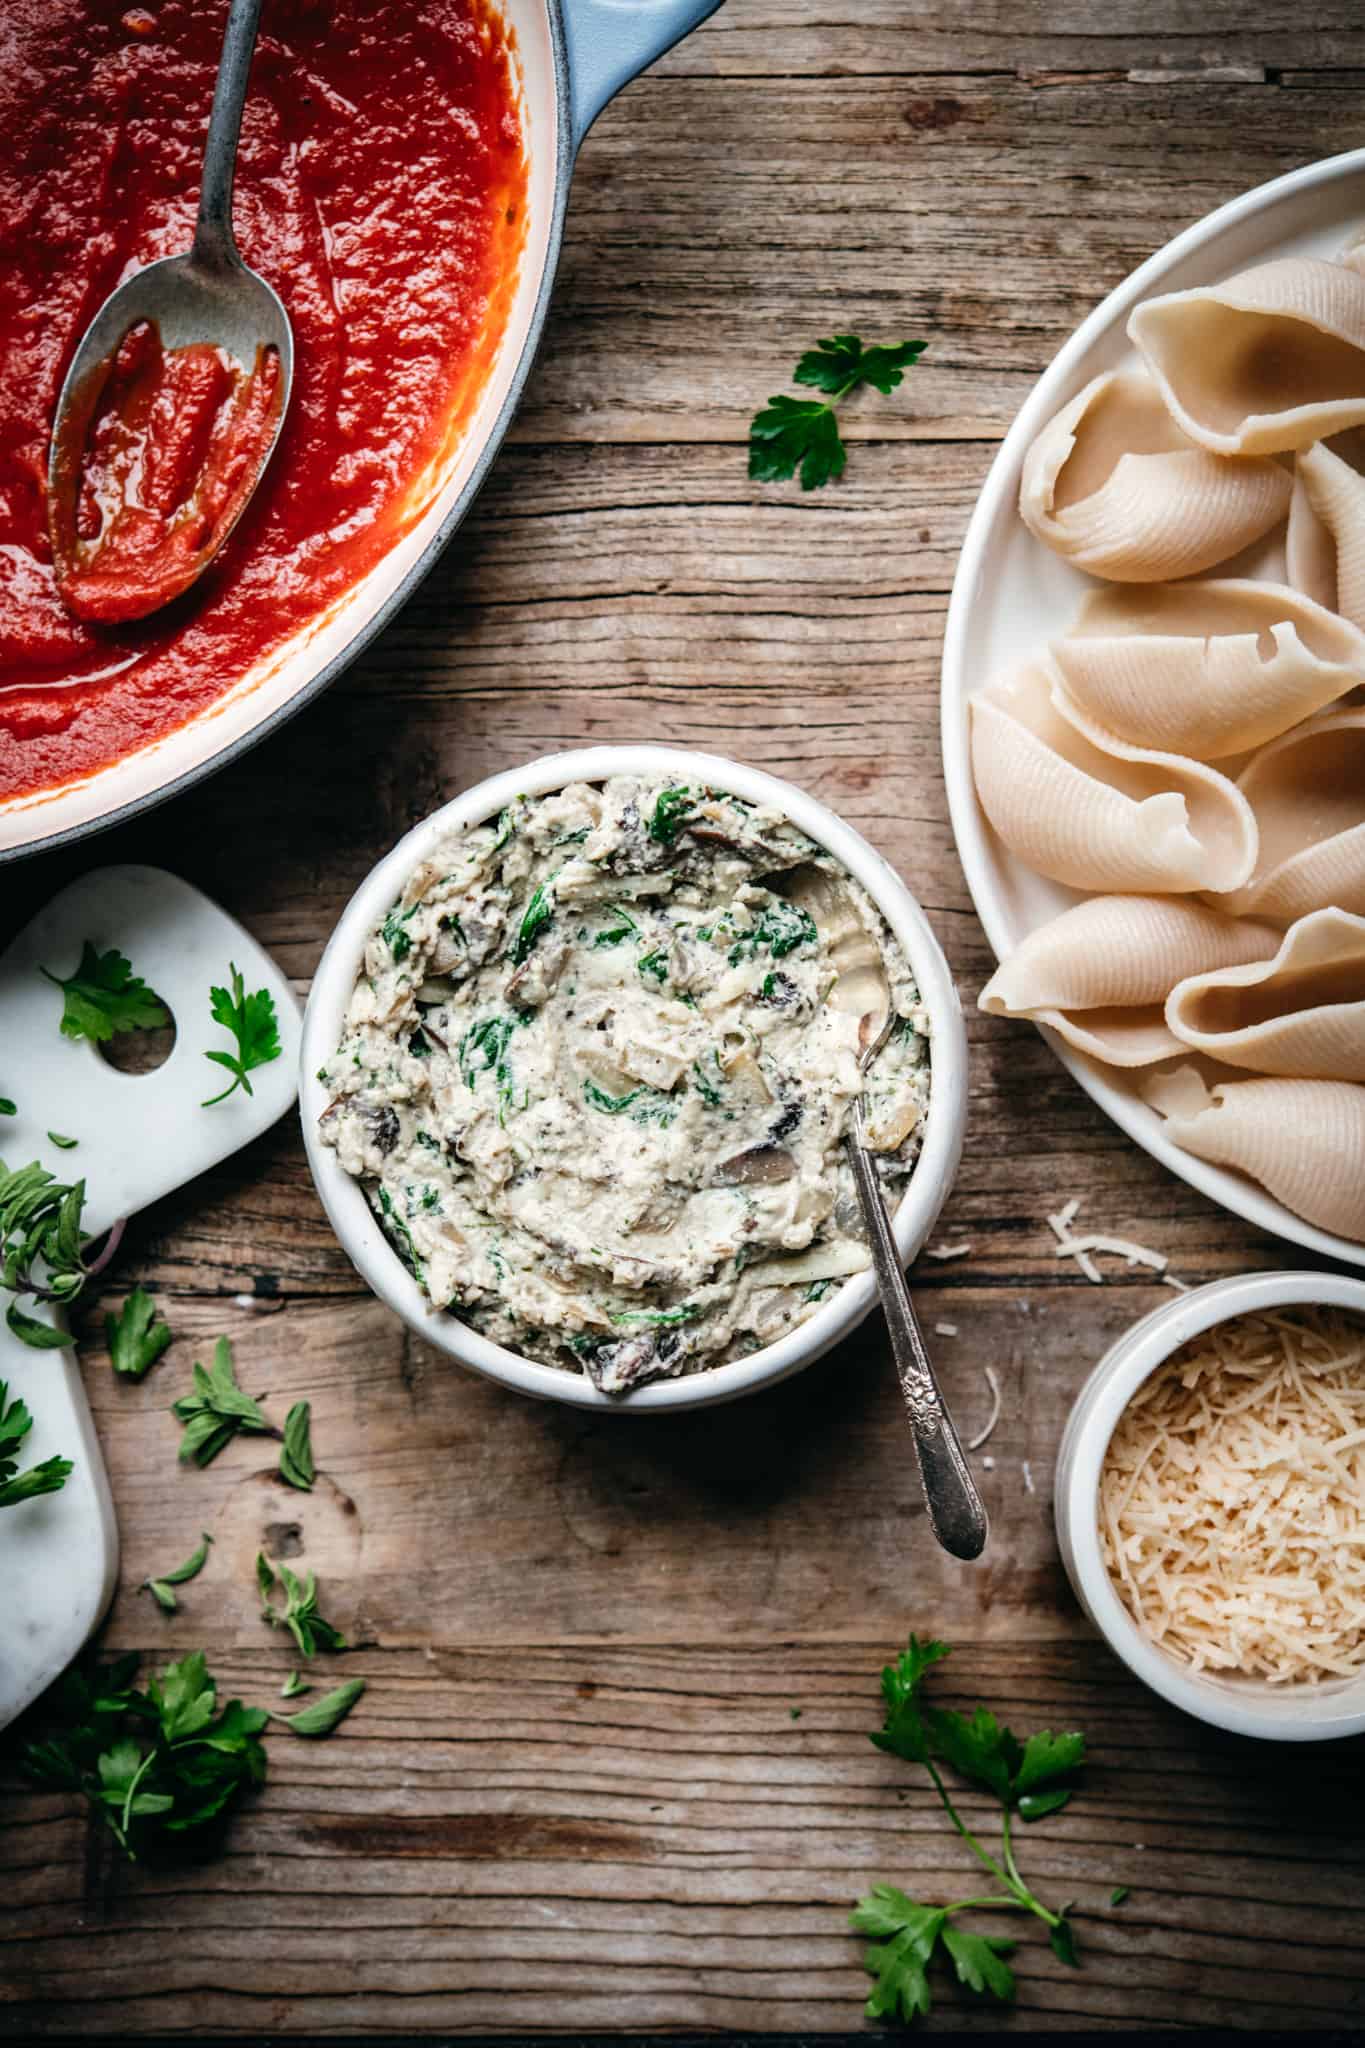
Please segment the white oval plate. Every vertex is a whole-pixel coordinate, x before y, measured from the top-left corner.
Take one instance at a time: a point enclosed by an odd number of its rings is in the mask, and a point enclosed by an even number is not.
[[[1046,422],[1098,373],[1137,359],[1124,330],[1133,307],[1151,296],[1219,281],[1250,265],[1286,255],[1337,256],[1352,230],[1365,223],[1365,149],[1322,161],[1257,188],[1188,229],[1136,270],[1080,326],[1038,382],[1013,423],[986,480],[966,535],[949,607],[943,661],[942,740],[948,800],[956,842],[976,909],[997,959],[1011,953],[1028,933],[1079,899],[1079,894],[1027,870],[997,840],[978,805],[970,767],[967,704],[972,691],[1037,650],[1069,624],[1093,579],[1074,569],[1033,538],[1018,516],[1017,502],[1023,455]],[[1054,1052],[1102,1109],[1134,1140],[1188,1183],[1247,1221],[1318,1252],[1365,1267],[1365,1246],[1315,1228],[1242,1176],[1197,1160],[1165,1138],[1162,1119],[1116,1078],[1043,1031]]]

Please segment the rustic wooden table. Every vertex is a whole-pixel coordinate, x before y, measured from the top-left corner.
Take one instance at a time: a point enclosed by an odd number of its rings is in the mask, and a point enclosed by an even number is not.
[[[920,1507],[884,1338],[876,1321],[824,1364],[775,1392],[675,1422],[604,1421],[537,1406],[458,1375],[363,1288],[333,1241],[291,1125],[137,1223],[116,1269],[112,1299],[143,1279],[167,1305],[179,1341],[140,1386],[115,1384],[88,1315],[87,1384],[107,1452],[125,1540],[123,1588],[106,1637],[158,1658],[204,1644],[234,1690],[268,1700],[291,1660],[260,1624],[251,1572],[258,1545],[316,1567],[332,1615],[359,1644],[343,1661],[370,1689],[343,1731],[326,1743],[272,1742],[270,1785],[237,1819],[224,1857],[171,1876],[115,1864],[70,1802],[4,1795],[0,2033],[857,2028],[867,1983],[845,1926],[849,1903],[870,1880],[957,1896],[964,1861],[913,1774],[871,1749],[879,1668],[911,1628],[940,1633],[960,1647],[941,1680],[945,1700],[986,1700],[1019,1724],[1084,1727],[1094,1748],[1083,1797],[1030,1836],[1027,1867],[1050,1896],[1075,1897],[1084,1967],[1066,1970],[1025,1937],[1014,2027],[1330,2027],[1363,2018],[1358,1745],[1293,1752],[1219,1739],[1131,1683],[1081,1621],[1057,1561],[1049,1475],[1067,1405],[1100,1351],[1164,1292],[1119,1268],[1101,1288],[1058,1264],[1044,1217],[1072,1194],[1085,1222],[1140,1236],[1188,1280],[1295,1261],[1294,1252],[1212,1207],[1116,1133],[1027,1029],[985,1023],[970,1009],[990,964],[952,849],[937,740],[939,630],[964,524],[996,442],[1037,374],[1083,313],[1172,232],[1257,181],[1361,140],[1365,36],[1350,0],[737,0],[608,111],[583,152],[543,358],[509,444],[469,526],[381,643],[322,702],[198,793],[69,857],[7,871],[1,923],[96,859],[148,858],[183,870],[245,919],[304,987],[333,920],[359,878],[408,823],[489,771],[593,739],[698,741],[801,781],[870,836],[920,893],[969,999],[974,1103],[968,1149],[943,1233],[972,1247],[917,1274],[952,1402],[970,1432],[986,1413],[985,1365],[1000,1374],[1005,1407],[980,1473],[995,1527],[987,1559],[955,1566],[934,1550]],[[852,410],[852,460],[837,488],[804,496],[747,483],[748,414],[835,327],[930,339],[897,401]],[[245,1381],[312,1404],[322,1478],[310,1496],[284,1491],[244,1440],[204,1473],[177,1468],[168,1408],[191,1361],[226,1330]],[[173,1620],[133,1595],[213,1528],[211,1564]],[[944,2029],[1002,2025],[946,1983],[934,2018]]]

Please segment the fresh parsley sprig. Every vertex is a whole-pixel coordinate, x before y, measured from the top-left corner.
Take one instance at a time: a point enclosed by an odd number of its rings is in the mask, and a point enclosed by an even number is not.
[[[1041,1731],[1022,1741],[982,1706],[971,1716],[926,1706],[920,1695],[925,1674],[950,1652],[940,1641],[921,1642],[912,1633],[907,1650],[881,1674],[886,1713],[883,1729],[870,1738],[879,1748],[925,1767],[952,1827],[990,1876],[992,1891],[943,1906],[928,1906],[889,1885],[878,1885],[854,1908],[851,1927],[874,1940],[863,1960],[876,1981],[866,2007],[868,2017],[912,2019],[929,2011],[932,1999],[927,1970],[941,1948],[968,1987],[1007,2001],[1014,1993],[1014,1975],[1004,1960],[1014,1943],[959,1927],[956,1916],[975,1908],[1023,1911],[1042,1920],[1057,1958],[1074,1967],[1078,1961],[1068,1907],[1050,1908],[1031,1890],[1018,1868],[1012,1832],[1014,1816],[1033,1822],[1062,1809],[1072,1796],[1070,1780],[1085,1758],[1085,1741],[1080,1733]],[[959,1814],[941,1774],[940,1763],[996,1797],[1002,1808],[1000,1854],[993,1857]]]
[[[74,1467],[70,1460],[55,1455],[25,1470],[20,1470],[19,1447],[32,1429],[32,1416],[22,1399],[9,1400],[8,1385],[0,1380],[0,1508],[10,1507],[37,1496],[61,1490]]]
[[[268,1723],[268,1713],[233,1699],[219,1709],[216,1681],[207,1670],[205,1652],[198,1651],[170,1665],[141,1692],[133,1685],[138,1659],[132,1655],[105,1669],[73,1667],[38,1711],[43,1734],[23,1744],[19,1767],[34,1781],[84,1795],[132,1860],[167,1837],[182,1837],[218,1819],[242,1791],[266,1778],[266,1753],[260,1737]]]
[[[228,1087],[202,1104],[211,1107],[232,1095],[240,1086],[248,1096],[253,1093],[248,1074],[278,1058],[282,1051],[278,1033],[278,1018],[273,997],[266,988],[247,995],[242,974],[230,963],[230,989],[214,986],[209,990],[212,1018],[235,1038],[237,1050],[232,1053],[216,1050],[206,1052],[205,1057],[228,1071],[233,1077]]]
[[[865,384],[888,396],[902,381],[904,372],[918,360],[927,345],[923,340],[866,347],[856,334],[840,333],[822,341],[802,355],[794,372],[794,381],[828,394],[824,400],[804,400],[775,394],[753,418],[749,432],[749,477],[758,481],[784,481],[799,473],[802,490],[814,490],[842,476],[848,455],[838,427],[835,406]]]
[[[158,1028],[170,1023],[169,1013],[143,980],[134,974],[129,960],[115,948],[101,955],[89,940],[85,940],[75,973],[65,978],[44,967],[39,971],[64,992],[64,1008],[60,1027],[62,1034],[72,1040],[86,1039],[100,1044],[118,1034],[141,1028]]]
[[[81,1224],[85,1195],[84,1180],[64,1185],[36,1161],[11,1172],[0,1160],[0,1285],[13,1296],[5,1315],[11,1332],[35,1349],[68,1347],[74,1340],[69,1334],[19,1310],[18,1297],[28,1294],[67,1304],[75,1300],[87,1280]]]

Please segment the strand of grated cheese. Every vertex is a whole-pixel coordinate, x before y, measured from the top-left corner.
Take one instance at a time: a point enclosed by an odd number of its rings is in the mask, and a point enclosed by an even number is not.
[[[1081,1272],[1094,1284],[1103,1284],[1103,1275],[1091,1255],[1096,1252],[1113,1254],[1124,1258],[1130,1268],[1141,1264],[1165,1277],[1168,1261],[1164,1255],[1128,1239],[1097,1233],[1077,1235],[1070,1229],[1080,1208],[1080,1201],[1074,1197],[1058,1212],[1048,1215],[1047,1220],[1057,1242],[1059,1257],[1074,1257]]]
[[[1183,1346],[1134,1394],[1108,1446],[1099,1489],[1101,1550],[1117,1591],[1145,1634],[1194,1670],[1238,1672],[1282,1684],[1358,1675],[1365,1667],[1365,1327],[1342,1311],[1324,1308],[1231,1318]]]

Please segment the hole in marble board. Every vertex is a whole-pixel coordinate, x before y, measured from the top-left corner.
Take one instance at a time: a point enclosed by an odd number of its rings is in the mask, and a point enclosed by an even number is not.
[[[167,1016],[167,1023],[161,1026],[141,1027],[117,1033],[111,1038],[96,1045],[96,1052],[106,1064],[120,1073],[136,1076],[150,1074],[163,1066],[173,1050],[177,1036],[174,1016],[165,1000],[157,996]]]

